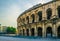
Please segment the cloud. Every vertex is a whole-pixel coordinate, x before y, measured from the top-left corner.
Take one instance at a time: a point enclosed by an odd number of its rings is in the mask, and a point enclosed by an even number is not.
[[[48,0],[33,0],[34,5],[35,4],[36,4],[43,3],[41,4],[51,1],[51,0],[46,1]],[[32,1],[32,0],[31,0],[31,1]]]
[[[43,3],[43,1],[41,0],[32,0],[36,3],[34,4]]]
[[[37,4],[42,3],[42,4],[48,2],[47,0],[30,0],[25,2],[23,1],[25,3],[21,3],[24,5],[21,6],[25,9],[24,10],[28,9]],[[48,0],[50,1],[52,0]],[[30,3],[30,1],[31,1],[31,2]]]

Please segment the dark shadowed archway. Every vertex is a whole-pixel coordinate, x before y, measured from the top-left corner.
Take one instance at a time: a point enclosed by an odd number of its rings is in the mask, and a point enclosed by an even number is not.
[[[50,19],[52,14],[52,9],[50,8],[48,8],[46,12],[47,14],[47,19]]]
[[[32,28],[31,31],[31,36],[34,36],[34,28]]]
[[[25,34],[25,30],[23,28],[23,37]]]
[[[50,27],[49,26],[46,30],[46,36],[48,37],[52,37],[52,28]]]
[[[35,15],[33,14],[31,15],[32,19],[32,23],[34,23],[35,17]]]
[[[60,25],[57,30],[58,37],[60,37]]]
[[[60,18],[60,7],[59,5],[57,9],[59,18]]]
[[[42,28],[38,27],[38,36],[41,36],[42,38]]]
[[[27,36],[29,36],[29,29],[27,29],[26,32],[27,32]]]
[[[40,22],[42,19],[42,11],[40,11],[38,12],[39,20]]]
[[[26,17],[27,23],[29,23],[29,16]]]

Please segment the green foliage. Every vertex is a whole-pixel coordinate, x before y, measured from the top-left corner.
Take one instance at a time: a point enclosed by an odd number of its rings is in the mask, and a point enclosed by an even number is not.
[[[7,29],[7,33],[10,34],[15,34],[16,32],[16,28],[12,27],[8,27]]]

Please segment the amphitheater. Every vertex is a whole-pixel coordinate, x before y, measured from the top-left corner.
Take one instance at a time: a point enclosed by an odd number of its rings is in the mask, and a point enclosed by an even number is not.
[[[20,13],[22,14],[18,16],[17,20],[17,24],[18,34],[22,36],[34,36],[47,37],[50,35],[52,37],[60,37],[60,0],[53,0],[47,3],[41,4],[41,3],[36,5],[31,8],[30,7],[27,11],[26,9],[23,13]]]

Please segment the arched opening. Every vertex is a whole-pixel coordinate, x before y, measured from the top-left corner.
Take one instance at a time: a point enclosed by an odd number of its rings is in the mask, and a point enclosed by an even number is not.
[[[35,17],[35,15],[33,14],[31,15],[32,19],[32,23],[34,23]]]
[[[27,29],[26,32],[27,32],[27,36],[29,36],[29,29]]]
[[[25,22],[25,18],[22,18],[22,22],[24,23]]]
[[[38,12],[39,20],[40,22],[42,19],[42,11],[40,11]]]
[[[34,36],[34,28],[32,28],[31,31],[31,36]]]
[[[23,37],[25,34],[24,30],[25,31],[23,28]]]
[[[42,38],[42,28],[38,27],[38,36],[41,36]]]
[[[29,16],[27,16],[26,19],[28,22],[26,23],[29,23]]]
[[[60,37],[60,25],[57,30],[58,31],[57,34],[58,32],[58,37]]]
[[[52,37],[52,28],[50,27],[49,26],[46,30],[46,36],[48,37]]]
[[[58,11],[58,15],[60,19],[60,6],[59,5],[57,9]]]
[[[46,12],[47,14],[47,19],[50,19],[52,14],[52,9],[50,8],[48,8]]]

